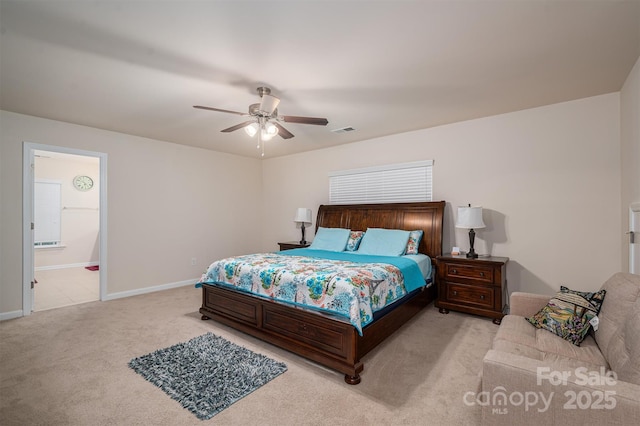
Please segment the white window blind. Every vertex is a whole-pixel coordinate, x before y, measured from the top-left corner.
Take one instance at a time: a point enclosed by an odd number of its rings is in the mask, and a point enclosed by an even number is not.
[[[330,183],[330,204],[382,203],[432,201],[432,176],[433,160],[423,161],[335,172],[329,173]]]

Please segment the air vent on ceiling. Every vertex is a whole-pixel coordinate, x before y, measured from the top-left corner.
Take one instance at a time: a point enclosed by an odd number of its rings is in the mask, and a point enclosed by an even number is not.
[[[350,126],[345,127],[332,130],[332,132],[337,133],[344,133],[349,132],[357,130],[356,129]]]

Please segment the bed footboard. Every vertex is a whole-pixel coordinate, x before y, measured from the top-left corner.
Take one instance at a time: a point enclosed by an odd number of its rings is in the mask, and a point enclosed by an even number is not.
[[[213,285],[204,284],[202,306],[200,310],[203,320],[212,319],[325,366],[345,374],[345,382],[354,385],[361,382],[360,374],[363,369],[362,357],[395,331],[435,298],[435,286],[430,287],[403,302],[402,305],[365,327],[361,337],[349,322],[319,312],[311,311]]]

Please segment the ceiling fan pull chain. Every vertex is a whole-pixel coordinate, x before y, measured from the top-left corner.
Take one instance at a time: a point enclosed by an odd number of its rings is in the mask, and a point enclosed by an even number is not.
[[[262,145],[263,147],[262,137],[262,135],[259,129],[258,131],[258,141],[257,148],[259,151]],[[264,153],[264,148],[263,151]]]

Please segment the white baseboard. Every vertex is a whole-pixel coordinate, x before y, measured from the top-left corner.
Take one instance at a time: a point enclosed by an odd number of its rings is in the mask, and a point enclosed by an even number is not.
[[[128,297],[144,294],[175,288],[192,285],[194,286],[199,280],[198,278],[194,278],[194,279],[164,284],[156,286],[148,287],[121,292],[109,294],[103,299],[105,301],[118,299]],[[8,320],[16,318],[23,317],[23,313],[22,309],[17,311],[5,312],[0,312],[0,321]]]
[[[34,270],[37,271],[52,270],[72,268],[92,266],[96,266],[99,265],[99,262],[84,262],[82,263],[67,264],[59,265],[43,266],[35,267]]]
[[[175,288],[191,285],[195,285],[199,280],[198,278],[194,278],[194,279],[171,283],[164,284],[156,286],[148,287],[137,289],[114,293],[108,294],[106,296],[103,300],[107,301],[122,298],[160,291]]]
[[[22,310],[18,310],[18,311],[5,312],[1,312],[0,315],[0,321],[3,321],[18,318],[23,316],[23,312]]]

